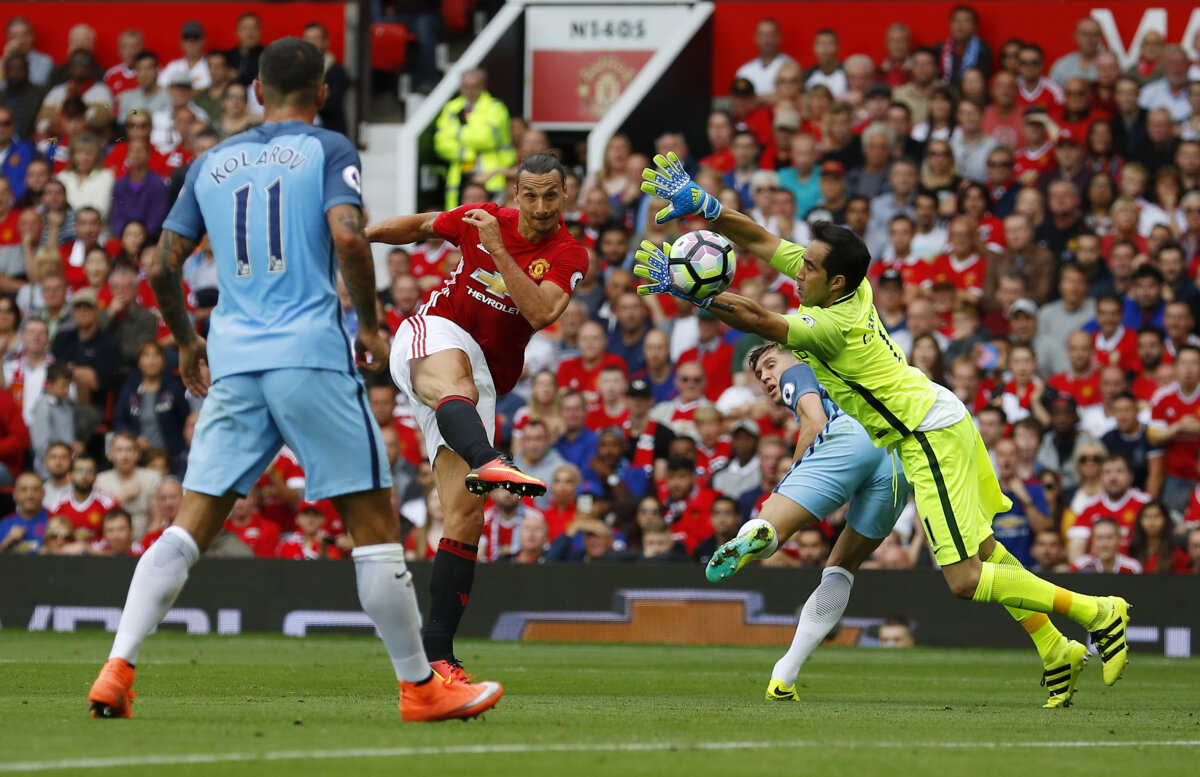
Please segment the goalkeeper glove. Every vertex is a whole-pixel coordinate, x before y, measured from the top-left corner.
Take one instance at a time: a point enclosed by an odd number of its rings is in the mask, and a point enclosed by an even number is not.
[[[633,270],[636,275],[652,281],[637,287],[637,294],[644,295],[668,293],[701,308],[707,308],[713,299],[699,300],[688,295],[676,287],[671,279],[666,252],[670,249],[666,244],[662,251],[649,241],[643,241],[640,248],[635,254],[636,263]]]
[[[657,213],[656,222],[660,224],[687,215],[700,215],[712,222],[720,216],[723,208],[717,198],[707,193],[697,185],[685,171],[675,152],[669,152],[668,156],[656,155],[654,161],[659,170],[647,168],[643,170],[642,176],[644,180],[641,186],[642,191],[668,201],[670,205]]]

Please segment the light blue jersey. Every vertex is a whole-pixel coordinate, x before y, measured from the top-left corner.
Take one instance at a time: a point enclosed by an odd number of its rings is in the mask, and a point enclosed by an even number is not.
[[[336,295],[337,262],[326,213],[341,203],[361,208],[360,165],[356,150],[346,137],[299,122],[269,123],[225,140],[191,165],[183,190],[163,227],[195,241],[208,233],[217,268],[219,299],[211,319],[207,350],[213,384],[200,412],[183,488],[215,496],[249,491],[284,443],[292,448],[306,473],[305,496],[309,501],[390,487],[390,474],[380,431],[369,411]]]
[[[207,350],[212,378],[279,368],[354,369],[352,351],[344,330],[336,290],[337,263],[325,213],[337,204],[348,203],[361,208],[360,162],[356,149],[345,136],[300,122],[269,123],[231,137],[196,160],[188,171],[182,191],[163,227],[197,242],[207,231],[217,266],[219,299],[211,318]]]
[[[876,447],[865,429],[857,420],[841,411],[817,380],[811,367],[802,363],[784,370],[779,382],[781,398],[799,422],[798,403],[804,394],[814,393],[820,396],[828,421],[803,456],[782,479],[775,491],[797,503],[821,520],[849,501],[846,521],[857,532],[867,538],[881,539],[891,531],[908,500],[911,491],[897,457],[883,449]]]

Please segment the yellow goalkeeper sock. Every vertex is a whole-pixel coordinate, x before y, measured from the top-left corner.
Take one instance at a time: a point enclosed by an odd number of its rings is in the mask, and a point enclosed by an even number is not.
[[[1057,658],[1065,638],[1045,614],[1028,610],[1005,606],[1010,615],[1023,627],[1030,636],[1044,664]],[[1000,542],[996,541],[993,553],[985,560],[989,563],[1024,568],[1020,561],[1008,551]]]
[[[999,603],[1009,607],[1043,613],[1065,615],[1086,628],[1091,628],[1097,619],[1099,610],[1096,597],[1075,593],[1047,582],[1020,567],[983,562],[976,591],[973,597],[974,601]]]

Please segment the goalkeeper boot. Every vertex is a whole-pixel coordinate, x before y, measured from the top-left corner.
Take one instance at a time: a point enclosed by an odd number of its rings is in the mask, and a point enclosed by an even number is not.
[[[1049,698],[1042,708],[1063,708],[1071,706],[1077,681],[1087,662],[1087,647],[1075,640],[1064,640],[1062,648],[1047,664],[1042,675],[1041,686],[1048,688]]]
[[[502,488],[520,497],[539,497],[545,494],[547,487],[544,482],[523,472],[515,466],[508,456],[500,456],[470,471],[465,480],[466,489],[474,495],[482,496],[497,488]]]
[[[749,561],[756,560],[762,552],[776,543],[775,527],[764,521],[760,525],[723,544],[714,554],[708,563],[705,572],[707,579],[711,582],[720,582],[732,576],[742,569]]]
[[[770,683],[766,692],[765,698],[770,701],[799,701],[797,693],[794,684],[790,686],[784,684],[781,680],[773,679]]]
[[[403,722],[427,722],[473,718],[494,707],[503,695],[503,687],[494,682],[484,682],[474,685],[441,677],[435,673],[429,680],[422,684],[401,682],[399,709]]]
[[[451,658],[431,662],[431,667],[437,678],[447,683],[454,683],[469,684],[475,677],[475,675],[467,674],[464,670],[461,663],[457,659]]]
[[[1091,640],[1103,662],[1103,676],[1105,684],[1111,686],[1122,676],[1128,659],[1128,651],[1126,633],[1130,618],[1128,613],[1131,608],[1124,598],[1116,597],[1103,597],[1099,598],[1100,615],[1096,628],[1090,631]]]
[[[88,695],[90,713],[93,718],[132,718],[132,702],[136,695],[131,689],[135,678],[135,667],[121,658],[109,658],[103,666]]]

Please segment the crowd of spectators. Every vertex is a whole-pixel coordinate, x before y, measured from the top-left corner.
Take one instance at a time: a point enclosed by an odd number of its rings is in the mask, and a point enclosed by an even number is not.
[[[704,188],[782,237],[803,243],[818,219],[846,225],[862,237],[875,258],[870,274],[882,320],[916,366],[954,390],[974,414],[1013,509],[995,519],[996,534],[1021,561],[1042,571],[1200,572],[1200,291],[1200,71],[1181,48],[1146,35],[1137,67],[1123,73],[1090,18],[1075,28],[1076,51],[1050,64],[1035,41],[983,41],[971,8],[953,11],[947,38],[934,48],[917,49],[903,24],[890,27],[878,56],[841,57],[836,30],[817,31],[810,56],[782,40],[778,24],[763,19],[754,35],[759,56],[745,65],[704,126],[664,131],[648,149],[614,135],[598,171],[568,170],[565,220],[592,260],[560,321],[532,338],[521,383],[499,403],[497,436],[522,468],[551,485],[536,501],[495,492],[488,505],[480,559],[515,562],[703,562],[757,511],[792,462],[796,427],[789,411],[769,403],[743,361],[760,338],[739,334],[690,304],[635,295],[631,250],[644,238],[661,245],[704,222],[653,223],[661,203],[639,191],[650,154],[675,151]],[[123,61],[98,78],[85,30],[72,29],[72,55],[57,68],[36,51],[30,27],[10,21],[0,106],[0,306],[5,391],[0,391],[0,481],[10,483],[15,512],[0,525],[0,551],[123,554],[143,550],[174,518],[197,406],[173,374],[174,355],[142,268],[189,159],[257,121],[250,84],[261,47],[253,14],[239,20],[236,50],[207,51],[199,25],[184,25],[180,58],[160,65],[132,30],[121,37]],[[486,73],[471,70],[439,120],[433,147],[453,171],[446,204],[505,200],[519,159],[551,147],[550,139],[488,94]],[[285,448],[234,511],[211,553],[339,559],[352,545],[330,505],[303,501],[304,472]],[[442,514],[418,429],[387,379],[369,384],[370,408],[382,431],[413,558],[431,558],[441,534]],[[449,275],[461,257],[453,245],[433,240],[390,252],[379,298],[382,319],[393,333]],[[735,290],[782,314],[798,306],[797,287],[759,257],[740,255]],[[912,505],[866,566],[893,569],[933,564]],[[794,537],[768,565],[820,566],[843,523],[838,514]],[[184,271],[200,331],[217,298],[214,260],[203,243]],[[349,295],[341,290],[348,335],[357,325]]]

